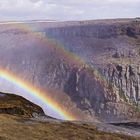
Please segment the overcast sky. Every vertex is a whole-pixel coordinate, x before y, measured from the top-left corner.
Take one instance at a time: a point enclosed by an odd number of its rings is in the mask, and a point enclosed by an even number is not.
[[[119,18],[140,17],[140,0],[0,0],[0,20],[35,20],[40,19],[61,20],[75,20],[94,19],[117,18]]]

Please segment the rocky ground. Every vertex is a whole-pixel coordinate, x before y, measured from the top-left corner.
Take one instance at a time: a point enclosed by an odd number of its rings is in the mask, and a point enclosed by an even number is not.
[[[121,134],[131,136],[140,137],[140,123],[138,122],[129,122],[117,123],[113,123],[97,122],[95,121],[89,122],[74,121],[70,122],[70,123],[78,125],[82,125],[80,124],[90,126],[95,126],[98,131],[106,132],[111,133]],[[64,123],[68,121],[64,121],[55,119],[49,119],[48,117],[42,116],[40,116],[38,117],[30,119],[33,120],[43,122],[49,122]]]
[[[0,140],[18,140],[19,138],[22,140],[40,140],[38,139],[47,140],[52,140],[56,139],[61,140],[101,140],[139,140],[140,136],[140,127],[136,130],[128,129],[122,127],[118,127],[106,124],[100,123],[94,123],[74,122],[51,120],[49,119],[44,121],[40,120],[36,120],[23,117],[8,115],[1,114],[0,117]]]
[[[0,140],[37,140],[41,139],[44,140],[52,140],[56,139],[61,140],[95,140],[103,140],[101,139],[108,140],[138,140],[140,136],[140,127],[138,124],[137,127],[134,126],[130,128],[126,128],[123,126],[117,126],[109,124],[98,122],[83,122],[77,121],[73,122],[65,121],[54,119],[50,117],[45,116],[41,108],[21,97],[15,95],[11,95],[2,93],[0,93]],[[36,115],[35,116],[32,114],[36,113]],[[16,105],[16,108],[12,107]]]
[[[139,130],[135,131],[136,132],[132,131],[120,127],[116,127],[108,125],[102,124],[98,124],[98,128],[95,124],[91,124],[80,122],[67,122],[49,120],[45,122],[43,121],[35,120],[27,118],[20,117],[9,115],[2,115],[1,113],[0,118],[0,140],[18,140],[19,138],[22,140],[40,140],[38,139],[47,140],[52,140],[56,139],[61,140],[101,140],[139,140],[138,135],[140,138],[140,134]],[[134,136],[135,134],[135,137],[131,137]],[[120,134],[117,133],[122,133]]]

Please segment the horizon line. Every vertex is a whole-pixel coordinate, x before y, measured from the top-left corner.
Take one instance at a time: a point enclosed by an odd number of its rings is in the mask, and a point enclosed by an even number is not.
[[[34,22],[38,23],[41,22],[39,23],[44,22],[73,22],[88,21],[96,21],[111,20],[127,20],[131,19],[129,20],[134,19],[140,19],[140,17],[131,17],[129,18],[125,17],[127,18],[119,17],[121,18],[102,18],[92,19],[88,19],[74,20],[75,19],[71,20],[62,20],[48,19],[31,19],[27,20],[29,19],[21,20],[0,20],[0,24],[5,23],[10,23],[8,24],[13,23],[36,23]]]

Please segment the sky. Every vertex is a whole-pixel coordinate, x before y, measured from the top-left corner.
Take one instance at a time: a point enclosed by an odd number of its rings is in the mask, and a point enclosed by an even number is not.
[[[99,19],[120,18],[125,18],[140,17],[140,0],[0,0],[0,21],[11,20],[56,20],[60,21],[69,20],[84,20]]]

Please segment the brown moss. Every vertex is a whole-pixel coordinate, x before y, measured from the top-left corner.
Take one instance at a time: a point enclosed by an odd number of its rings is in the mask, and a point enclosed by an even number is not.
[[[8,94],[0,93],[2,95],[4,95],[0,97],[0,114],[8,114],[15,115],[13,114],[18,115],[22,115],[28,117],[32,117],[33,115],[33,113],[42,114],[44,115],[44,113],[42,109],[38,106],[25,99],[22,97],[16,95],[10,94]]]
[[[0,115],[0,120],[4,123],[0,123],[0,140],[3,139],[8,140],[12,139],[13,140],[18,140],[20,137],[20,140],[26,140],[24,139],[31,140],[56,140],[54,139],[61,140],[139,140],[139,138],[131,137],[132,136],[127,136],[120,134],[105,133],[105,132],[98,131],[94,125],[78,123],[66,122],[46,122],[40,123],[42,122],[33,121],[19,117],[6,115]]]

